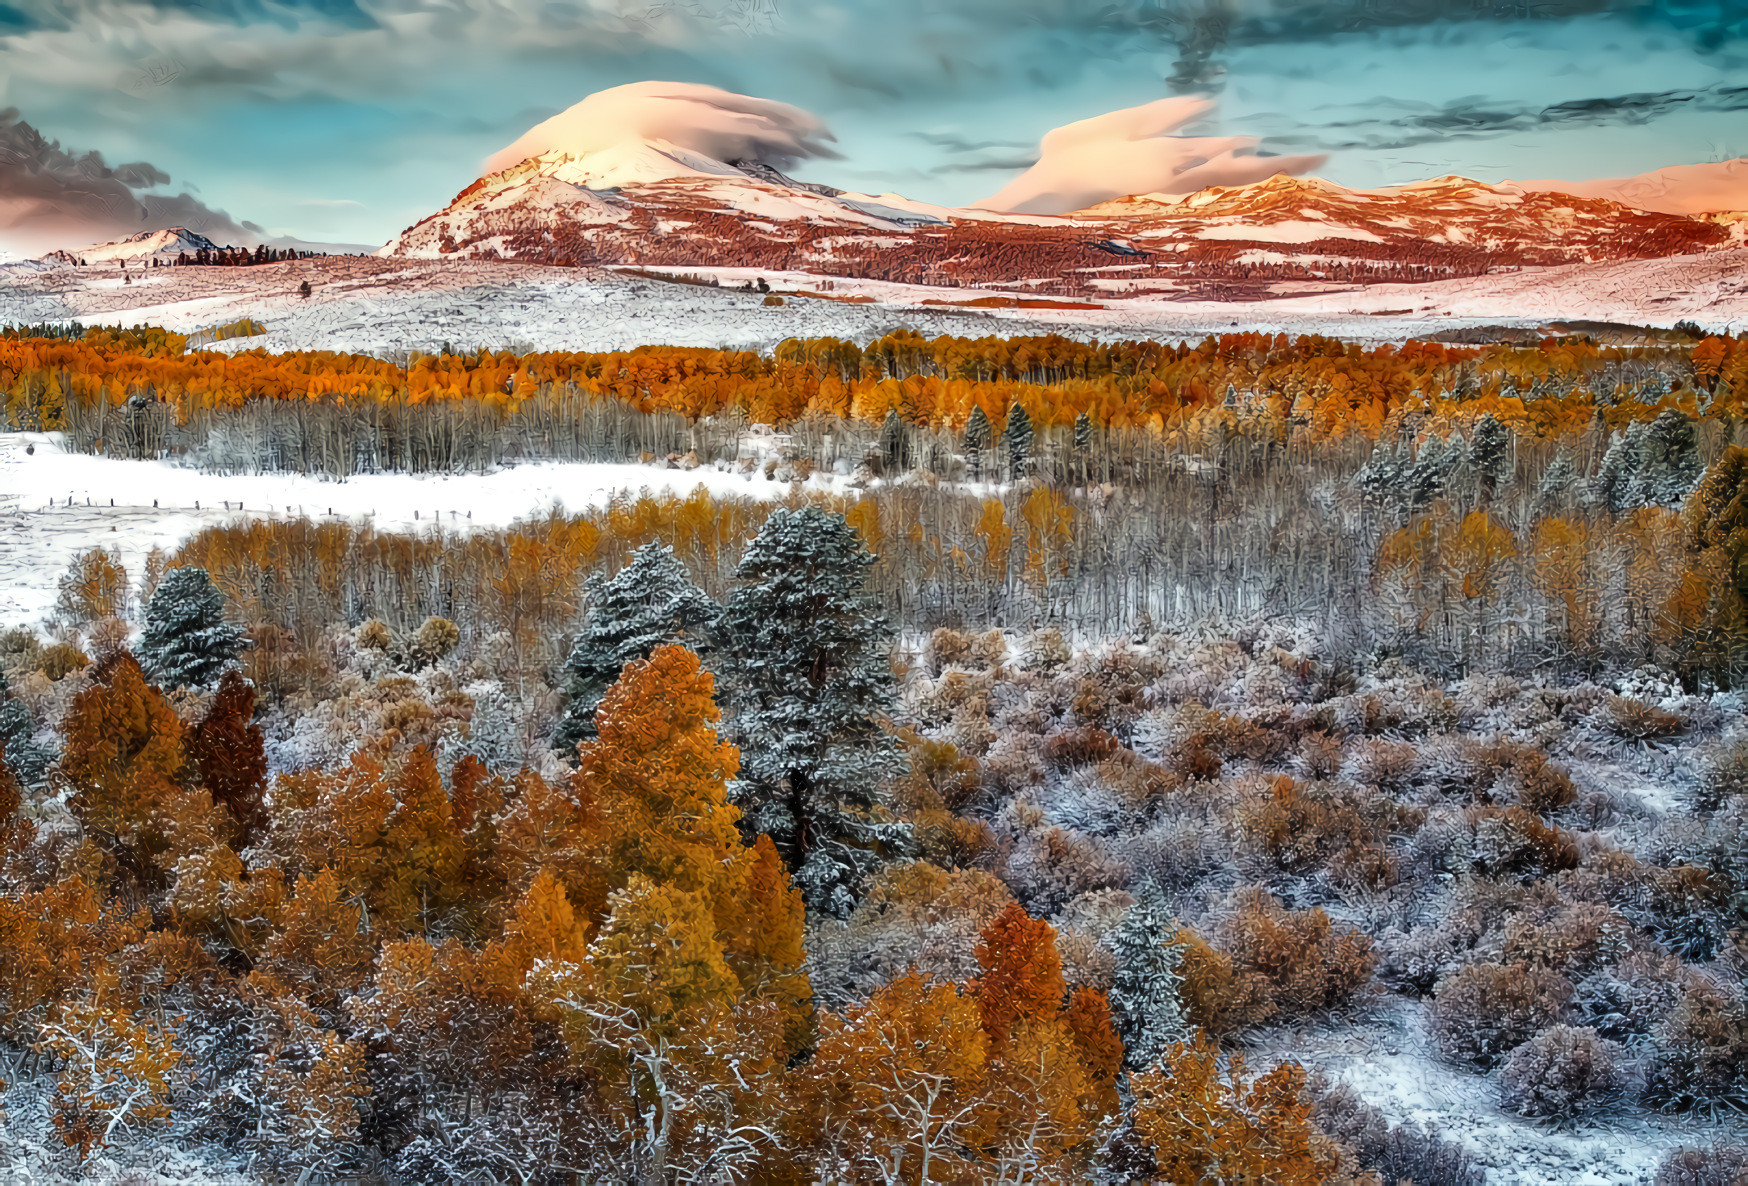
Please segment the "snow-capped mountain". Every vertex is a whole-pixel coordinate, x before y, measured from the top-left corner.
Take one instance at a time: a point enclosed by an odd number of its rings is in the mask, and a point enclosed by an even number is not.
[[[1576,182],[1552,180],[1507,182],[1526,191],[1557,191],[1585,197],[1603,198],[1639,209],[1682,215],[1748,213],[1748,157],[1718,162],[1671,166],[1626,178]]]
[[[479,178],[444,209],[403,232],[378,253],[383,256],[497,258],[553,263],[756,269],[999,290],[1042,296],[1189,296],[1245,299],[1321,290],[1349,283],[1438,280],[1513,268],[1689,254],[1740,242],[1741,233],[1718,221],[1631,207],[1618,201],[1447,177],[1369,191],[1281,175],[1251,185],[1122,198],[1063,216],[1017,215],[930,205],[890,194],[876,197],[800,182],[757,160],[729,163],[663,140],[641,140],[586,152],[548,151]]]
[[[192,254],[200,250],[217,250],[219,246],[200,234],[183,227],[174,227],[161,230],[143,232],[117,240],[74,250],[62,250],[49,253],[43,260],[72,264],[82,260],[86,265],[106,263],[160,260],[166,262],[172,261],[181,253]]]

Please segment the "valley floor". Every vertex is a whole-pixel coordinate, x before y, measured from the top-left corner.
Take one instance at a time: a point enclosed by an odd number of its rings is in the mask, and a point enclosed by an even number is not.
[[[1374,285],[1306,295],[1299,284],[1268,300],[1239,303],[1150,299],[1116,300],[1088,309],[969,308],[963,302],[1010,294],[781,273],[762,273],[775,292],[790,294],[782,306],[765,306],[763,293],[735,288],[755,275],[733,269],[678,269],[700,277],[711,271],[724,287],[668,282],[606,270],[473,261],[422,261],[345,255],[242,268],[181,268],[135,271],[127,284],[117,270],[54,268],[17,264],[0,267],[0,324],[79,321],[91,324],[156,324],[185,334],[251,317],[267,327],[267,335],[218,343],[220,349],[325,349],[362,352],[435,351],[446,341],[459,349],[608,350],[653,344],[768,349],[787,337],[828,335],[864,340],[906,325],[926,334],[1013,335],[1055,332],[1075,337],[1192,339],[1233,330],[1330,334],[1366,343],[1391,342],[1482,324],[1534,330],[1556,319],[1663,325],[1687,319],[1721,332],[1748,326],[1748,248],[1692,256],[1530,270],[1417,285]],[[307,279],[313,294],[297,295]]]

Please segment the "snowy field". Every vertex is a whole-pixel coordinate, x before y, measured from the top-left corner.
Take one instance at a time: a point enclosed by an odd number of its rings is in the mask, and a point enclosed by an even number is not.
[[[444,528],[500,527],[558,506],[575,509],[604,505],[617,493],[689,494],[701,487],[711,494],[777,498],[795,488],[755,472],[668,469],[661,465],[539,462],[477,475],[389,474],[355,476],[341,483],[298,474],[232,475],[205,473],[168,462],[123,460],[64,452],[57,434],[0,433],[0,628],[39,623],[55,604],[58,580],[74,556],[94,546],[116,549],[129,572],[136,575],[153,546],[168,552],[205,527],[260,517],[336,519],[371,523],[385,531],[419,531],[441,522]],[[810,478],[808,487],[822,490],[843,479],[823,471]]]
[[[187,333],[249,317],[268,327],[267,335],[218,344],[223,349],[435,350],[446,340],[459,348],[605,350],[653,344],[767,349],[793,335],[869,338],[906,325],[926,334],[1011,335],[1057,332],[1077,337],[1194,339],[1234,329],[1333,335],[1367,343],[1396,341],[1482,323],[1533,329],[1557,318],[1665,325],[1688,318],[1716,330],[1748,330],[1748,248],[1692,256],[1533,270],[1417,285],[1390,284],[1240,303],[1127,299],[1088,309],[966,309],[921,303],[1013,294],[934,288],[803,274],[759,273],[779,292],[809,291],[872,298],[871,304],[791,295],[781,307],[765,306],[762,293],[654,280],[602,270],[485,262],[332,257],[245,268],[179,268],[137,271],[129,284],[114,270],[0,266],[0,322],[147,323]],[[673,272],[714,272],[724,284],[739,283],[756,273],[731,269],[675,268]],[[313,287],[309,299],[297,296],[304,279]]]

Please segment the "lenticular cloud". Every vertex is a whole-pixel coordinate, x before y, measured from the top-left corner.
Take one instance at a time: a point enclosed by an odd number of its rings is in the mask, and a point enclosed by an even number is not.
[[[647,81],[597,91],[562,113],[539,124],[485,162],[484,173],[500,171],[530,157],[558,149],[578,156],[629,141],[662,140],[724,161],[758,160],[782,169],[803,158],[837,156],[825,142],[835,139],[816,116],[798,107],[699,84]]]
[[[1175,96],[1058,127],[1042,137],[1039,162],[997,193],[974,204],[978,207],[1018,213],[1061,214],[1121,196],[1150,193],[1188,193],[1208,186],[1248,184],[1281,173],[1296,175],[1319,166],[1324,156],[1254,156],[1257,139],[1248,137],[1190,137],[1171,134],[1213,109],[1211,100]]]

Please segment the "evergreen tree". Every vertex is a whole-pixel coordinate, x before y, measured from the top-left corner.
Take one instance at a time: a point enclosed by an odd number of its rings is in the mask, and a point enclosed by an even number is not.
[[[1144,886],[1137,901],[1109,938],[1116,969],[1109,996],[1113,1020],[1125,1048],[1125,1066],[1142,1071],[1157,1064],[1171,1043],[1191,1040],[1192,1030],[1185,1015],[1179,988],[1184,981],[1178,970],[1183,958],[1183,946],[1168,941],[1177,929],[1155,887]]]
[[[1617,514],[1625,510],[1636,492],[1632,489],[1634,475],[1638,472],[1640,457],[1639,441],[1634,431],[1641,426],[1635,423],[1625,432],[1614,433],[1589,489],[1592,502],[1606,506]]]
[[[1510,445],[1510,432],[1496,417],[1488,413],[1477,420],[1470,457],[1485,497],[1491,497],[1504,468]]]
[[[1380,441],[1375,447],[1371,457],[1355,476],[1355,483],[1368,501],[1384,505],[1401,494],[1401,484],[1405,475],[1403,462],[1398,447]]]
[[[904,425],[895,409],[889,409],[880,434],[880,450],[884,474],[891,478],[903,473],[909,467],[908,440]]]
[[[1577,479],[1576,469],[1567,450],[1562,446],[1543,474],[1539,487],[1539,496],[1550,499],[1563,496],[1572,488]]]
[[[209,684],[235,659],[246,643],[243,630],[224,620],[224,599],[204,568],[186,567],[172,570],[163,577],[148,603],[139,651],[142,664],[154,680],[170,688]]]
[[[627,662],[647,659],[657,647],[682,640],[715,618],[719,608],[693,581],[670,547],[653,542],[636,549],[627,565],[608,580],[595,573],[587,583],[588,615],[566,662],[567,711],[555,736],[555,743],[569,755],[579,742],[595,736],[595,712],[608,688],[615,684]]]
[[[48,769],[55,757],[52,748],[35,742],[36,723],[28,707],[11,696],[4,672],[0,670],[0,761],[9,768],[20,785],[30,790],[46,785]]]
[[[1091,420],[1087,412],[1083,411],[1078,414],[1074,423],[1073,436],[1073,448],[1077,470],[1083,482],[1087,480],[1089,465],[1093,443],[1093,434]]]
[[[1029,472],[1034,438],[1034,429],[1031,419],[1023,407],[1016,402],[1010,406],[1009,413],[1003,436],[1009,470],[1014,480],[1019,480]]]
[[[988,417],[981,406],[975,406],[967,420],[964,433],[964,446],[968,469],[973,480],[979,480],[982,475],[983,455],[989,444],[991,427]]]
[[[875,562],[842,515],[812,507],[776,510],[749,547],[735,574],[741,583],[717,623],[716,637],[724,660],[724,697],[736,714],[734,724],[744,763],[737,797],[749,835],[770,834],[811,907],[842,916],[853,906],[858,889],[886,854],[908,847],[909,829],[891,819],[879,801],[878,782],[902,764],[895,740],[880,724],[894,702],[894,681],[887,654],[893,632],[885,617],[863,592],[867,568]]]
[[[1698,445],[1693,422],[1678,409],[1670,408],[1662,412],[1644,431],[1638,489],[1646,505],[1679,506],[1698,482],[1701,472]]]

